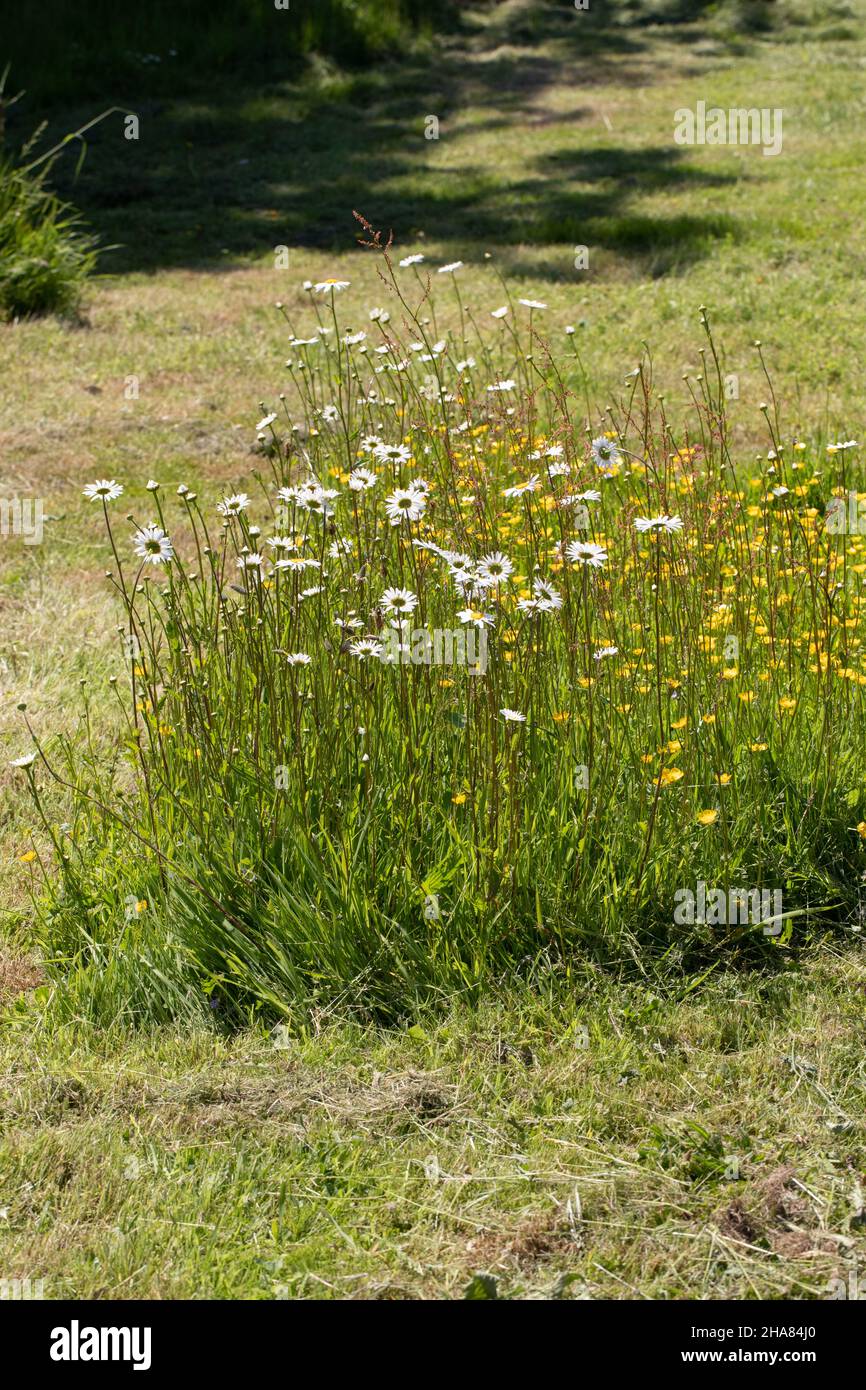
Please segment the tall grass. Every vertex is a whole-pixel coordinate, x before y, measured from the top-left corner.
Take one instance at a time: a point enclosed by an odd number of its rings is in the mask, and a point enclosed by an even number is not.
[[[585,398],[575,334],[547,342],[544,305],[503,295],[480,316],[463,307],[460,264],[429,275],[422,257],[398,266],[376,236],[367,237],[383,274],[383,302],[357,331],[361,307],[341,281],[311,287],[303,323],[288,321],[290,390],[260,422],[254,497],[229,486],[220,504],[150,480],[146,507],[118,520],[119,483],[104,479],[87,490],[104,515],[125,672],[111,683],[124,733],[112,758],[86,694],[77,739],[37,729],[23,768],[41,813],[48,780],[66,787],[72,812],[64,828],[42,819],[38,905],[41,937],[65,1011],[149,1021],[216,1005],[228,1019],[335,1000],[384,1018],[546,961],[567,974],[575,957],[640,974],[705,969],[728,959],[772,961],[828,930],[860,930],[864,874],[863,535],[825,524],[828,503],[864,487],[850,440],[817,452],[785,434],[768,377],[765,454],[751,467],[733,457],[725,412],[725,376],[703,311],[705,371],[687,383],[692,408],[681,422],[655,394],[648,354],[629,372],[620,398],[600,415]],[[720,890],[781,890],[785,909],[772,934],[755,919],[681,921],[676,904],[701,881]],[[428,632],[486,634],[487,670],[430,661]],[[439,330],[445,298],[454,331]]]
[[[3,151],[6,109],[13,103],[4,97],[9,72],[8,66],[0,77],[0,319],[53,313],[71,315],[78,311],[85,282],[97,260],[97,238],[86,229],[79,213],[53,193],[47,183],[62,146],[82,133],[75,133],[39,156],[33,152],[43,128],[38,129],[17,157]]]

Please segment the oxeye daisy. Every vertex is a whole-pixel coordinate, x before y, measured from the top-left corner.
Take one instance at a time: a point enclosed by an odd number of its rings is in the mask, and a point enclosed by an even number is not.
[[[147,564],[158,565],[166,563],[172,559],[174,554],[172,543],[163,530],[154,523],[137,531],[134,536],[134,552]]]
[[[217,511],[225,517],[237,515],[248,508],[250,501],[249,497],[244,493],[229,496],[221,501],[217,506]]]
[[[635,529],[640,533],[664,531],[668,533],[674,533],[683,530],[683,520],[678,516],[659,515],[651,518],[639,517],[634,520]]]
[[[619,649],[615,646],[608,646],[597,650],[593,655],[594,660],[599,661],[599,662],[605,658],[617,655]]]
[[[382,644],[374,639],[365,637],[355,642],[352,642],[349,647],[349,653],[353,656],[361,660],[369,659],[375,657],[381,657],[383,650]]]
[[[375,486],[378,480],[376,474],[368,468],[362,466],[352,470],[349,476],[348,485],[351,490],[358,492],[368,490]]]
[[[123,486],[114,480],[101,479],[85,486],[82,494],[90,500],[114,501],[123,494]]]
[[[333,509],[330,504],[339,495],[336,489],[327,489],[314,482],[305,485],[298,490],[297,505],[311,513],[329,517],[333,516]]]
[[[410,488],[396,490],[386,498],[385,506],[386,512],[392,525],[399,525],[403,520],[414,521],[419,520],[423,515],[426,508],[426,499],[423,493]]]
[[[518,484],[509,487],[503,490],[503,496],[510,499],[535,491],[540,485],[540,478],[538,474],[532,474],[530,478]]]
[[[298,548],[294,539],[287,536],[276,535],[267,539],[267,544],[277,551],[292,551]]]
[[[461,268],[464,263],[459,260],[454,262],[448,263],[438,268],[437,273],[442,274],[447,274],[452,273]]]
[[[567,558],[574,563],[595,568],[601,568],[606,564],[608,557],[607,551],[599,544],[589,542],[573,541],[568,544],[566,551]]]
[[[477,567],[476,581],[481,588],[494,587],[506,581],[514,573],[514,565],[508,557],[501,552],[493,552],[481,558]]]
[[[492,615],[486,613],[481,610],[471,608],[467,608],[459,611],[457,615],[460,622],[465,625],[472,625],[479,629],[487,627],[493,627],[495,624],[495,620]]]
[[[25,769],[31,766],[36,760],[37,754],[33,752],[21,756],[10,761],[9,766],[18,769]]]
[[[458,586],[462,588],[470,587],[475,584],[476,576],[474,567],[470,561],[463,561],[459,560],[449,564],[449,572],[451,577]]]
[[[592,457],[595,464],[605,472],[609,472],[619,462],[619,449],[615,442],[602,435],[595,438],[591,444]]]
[[[539,301],[521,298],[518,302],[523,306],[527,307],[534,310],[542,310],[547,308],[547,304]]]
[[[312,657],[308,654],[304,652],[296,652],[286,654],[286,661],[289,666],[305,666],[310,665],[312,661]]]
[[[315,282],[312,286],[313,291],[322,294],[339,292],[349,287],[351,282],[334,278],[328,278],[320,282]]]
[[[539,611],[552,611],[563,607],[563,598],[559,591],[551,584],[537,577],[533,582],[533,590]]]
[[[406,445],[398,444],[379,443],[373,449],[374,456],[378,462],[398,465],[408,462],[411,457],[411,451]]]
[[[402,615],[411,614],[418,605],[418,597],[414,592],[405,588],[390,587],[384,591],[380,601],[380,605],[384,613]]]
[[[316,559],[298,556],[288,556],[279,558],[275,563],[274,568],[281,571],[296,572],[300,573],[308,569],[317,569],[321,567],[320,562]]]
[[[500,709],[500,714],[506,723],[526,723],[526,717],[523,713],[509,708],[505,707]]]
[[[421,253],[414,253],[402,258],[399,262],[400,267],[405,268],[421,263],[425,260],[425,256]]]

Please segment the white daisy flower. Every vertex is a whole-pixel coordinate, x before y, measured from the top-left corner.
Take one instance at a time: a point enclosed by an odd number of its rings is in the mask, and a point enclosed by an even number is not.
[[[530,478],[525,481],[510,487],[503,490],[503,496],[510,499],[521,496],[526,493],[535,491],[540,485],[540,476],[534,473]]]
[[[339,292],[349,287],[351,282],[333,278],[329,278],[319,282],[314,283],[312,288],[315,292],[323,294],[337,292]]]
[[[296,556],[290,556],[278,559],[275,563],[274,568],[281,571],[295,572],[301,573],[308,569],[316,569],[321,568],[319,561],[311,558]]]
[[[146,564],[158,565],[169,562],[173,557],[174,553],[171,541],[162,529],[154,523],[138,530],[133,537],[135,554],[141,558]]]
[[[421,263],[425,260],[425,256],[420,253],[415,253],[402,258],[399,262],[400,267],[405,268]]]
[[[573,541],[568,544],[566,551],[568,559],[574,563],[595,568],[600,568],[604,566],[608,558],[608,554],[604,548],[596,543]]]
[[[467,608],[458,612],[457,616],[460,622],[465,625],[472,625],[479,629],[487,627],[492,627],[496,624],[493,616],[480,610],[471,608]]]
[[[516,384],[514,380],[509,378],[497,382],[488,386],[486,390],[490,393],[501,393],[508,392],[514,389]]]
[[[548,308],[547,304],[539,301],[521,298],[518,302],[522,305],[531,309],[542,310]]]
[[[23,755],[10,761],[9,766],[18,769],[22,769],[30,767],[36,760],[37,755],[35,752]]]
[[[390,587],[384,591],[379,603],[385,613],[403,615],[412,613],[418,604],[418,597],[413,591],[403,588]]]
[[[157,491],[160,486],[159,482],[154,480],[149,480],[146,485],[146,490],[153,492]]]
[[[593,460],[598,467],[608,473],[619,462],[619,450],[616,443],[602,435],[595,438],[591,444],[591,451]]]
[[[481,558],[477,567],[476,576],[476,582],[483,588],[496,586],[506,581],[514,571],[514,565],[506,555],[501,552],[493,552]]]
[[[267,544],[277,551],[292,551],[298,548],[294,539],[287,536],[276,535],[267,539]]]
[[[533,590],[539,611],[553,611],[561,608],[564,601],[561,594],[553,585],[537,576],[533,582]]]
[[[599,662],[605,658],[617,655],[619,649],[615,646],[606,646],[594,652],[593,659]]]
[[[244,493],[236,494],[222,500],[217,507],[217,511],[225,517],[238,515],[249,506],[250,498]]]
[[[443,274],[452,273],[462,267],[464,263],[459,260],[439,267],[437,273]]]
[[[491,311],[491,316],[497,319],[501,319],[508,315],[509,307],[506,305]]]
[[[90,500],[114,501],[123,494],[123,486],[114,480],[101,479],[85,486],[82,494]]]
[[[422,517],[426,508],[426,499],[423,493],[412,488],[395,489],[387,498],[385,504],[386,512],[392,525],[399,525],[403,520],[416,521]]]
[[[373,638],[366,637],[350,644],[349,649],[350,654],[359,659],[363,660],[374,657],[381,657],[383,650],[382,644]]]
[[[327,489],[316,483],[304,484],[299,490],[297,498],[297,505],[306,511],[329,518],[334,514],[333,509],[329,503],[340,494],[334,489]]]
[[[683,530],[683,520],[678,516],[659,515],[651,518],[641,517],[635,518],[634,525],[636,530],[641,533],[667,531],[669,534]]]
[[[271,412],[262,418],[258,423],[256,427],[256,431],[263,431],[273,424],[273,422],[278,418],[276,412]]]
[[[302,652],[286,653],[286,661],[289,666],[306,666],[311,664],[312,659],[309,654]]]
[[[379,443],[373,449],[374,456],[378,462],[397,465],[407,463],[411,457],[411,451],[408,446],[401,444],[389,444]]]
[[[476,577],[474,565],[468,561],[457,561],[449,565],[449,572],[451,577],[458,586],[464,588],[474,585]]]
[[[526,716],[521,712],[505,707],[500,709],[500,714],[506,722],[521,723],[526,723]]]

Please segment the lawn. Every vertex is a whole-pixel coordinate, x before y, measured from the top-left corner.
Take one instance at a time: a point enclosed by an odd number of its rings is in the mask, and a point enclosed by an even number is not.
[[[821,1298],[864,1264],[862,849],[865,784],[859,690],[824,682],[821,654],[800,688],[797,767],[784,763],[787,735],[733,819],[734,865],[784,865],[805,922],[777,948],[716,954],[703,940],[657,946],[677,861],[648,856],[656,823],[688,860],[703,863],[698,798],[682,824],[634,811],[647,850],[592,867],[606,887],[580,920],[580,950],[558,951],[573,925],[540,869],[527,917],[550,937],[514,962],[451,937],[424,987],[404,988],[412,957],[396,952],[360,1000],[338,986],[342,944],[335,927],[316,970],[267,971],[250,958],[236,977],[214,963],[206,991],[187,969],[198,940],[173,933],[189,902],[158,919],[135,878],[137,856],[97,819],[86,823],[85,898],[33,907],[49,825],[81,819],[66,791],[38,772],[44,824],[13,761],[30,745],[22,712],[44,739],[79,734],[85,700],[94,778],[125,737],[110,678],[124,675],[102,508],[81,495],[94,478],[121,478],[127,490],[111,519],[149,521],[147,479],[200,492],[204,507],[253,488],[274,452],[256,436],[259,417],[298,397],[289,325],[310,328],[309,280],[346,279],[340,329],[370,329],[369,308],[394,305],[378,256],[358,246],[354,208],[394,235],[394,258],[422,253],[431,266],[460,260],[459,300],[437,293],[435,332],[453,337],[511,297],[538,301],[534,353],[577,347],[566,374],[578,441],[611,423],[641,362],[649,401],[678,427],[707,362],[702,305],[711,318],[738,486],[764,482],[776,400],[787,450],[802,441],[817,510],[837,478],[827,444],[862,437],[864,108],[857,91],[866,57],[864,4],[787,6],[765,26],[753,6],[709,8],[697,23],[646,23],[646,11],[510,3],[467,9],[459,26],[425,34],[406,53],[357,70],[318,57],[281,76],[278,63],[178,83],[146,76],[86,104],[52,94],[47,135],[57,138],[113,104],[139,115],[139,139],[127,140],[119,111],[90,132],[81,170],[64,159],[54,179],[106,244],[79,320],[33,319],[0,326],[0,494],[45,499],[45,543],[0,537],[0,972],[3,1141],[0,1150],[0,1275],[44,1279],[46,1297],[393,1298],[729,1298]],[[701,102],[784,110],[784,150],[676,146],[673,113]],[[461,865],[487,864],[470,911],[518,910],[533,868],[505,815],[501,839],[454,850]],[[104,989],[65,980],[72,940],[110,947],[100,905],[131,890],[145,904]],[[811,590],[811,643],[836,624],[860,664],[858,578],[844,563],[849,606],[838,622],[829,580]],[[761,557],[741,635],[761,638],[785,617],[762,593],[785,588],[784,563]],[[130,979],[148,950],[167,978],[158,998]],[[570,875],[588,839],[564,820],[562,861]],[[671,499],[696,521],[715,503],[675,484]],[[8,130],[20,142],[44,113],[23,98]],[[797,562],[818,576],[818,541],[806,526]],[[738,571],[722,551],[710,585],[719,599]],[[449,787],[444,825],[460,824],[462,783]],[[659,922],[642,899],[647,862],[656,876]],[[640,627],[650,611],[622,595],[613,606]],[[705,792],[720,766],[687,765]],[[632,873],[634,921],[615,899]],[[342,785],[324,739],[318,768]],[[645,774],[660,785],[679,748]],[[632,748],[631,705],[617,729]],[[525,845],[544,838],[526,814]],[[866,488],[856,453],[848,483]]]

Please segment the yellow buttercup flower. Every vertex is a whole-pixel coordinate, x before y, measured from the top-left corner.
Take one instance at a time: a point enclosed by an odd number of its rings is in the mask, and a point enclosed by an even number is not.
[[[675,767],[663,769],[659,777],[658,782],[661,787],[667,787],[677,782],[683,778],[684,774],[682,770]]]
[[[699,824],[703,826],[709,826],[715,823],[719,817],[719,812],[717,809],[710,808],[702,810],[698,813],[696,819]]]

